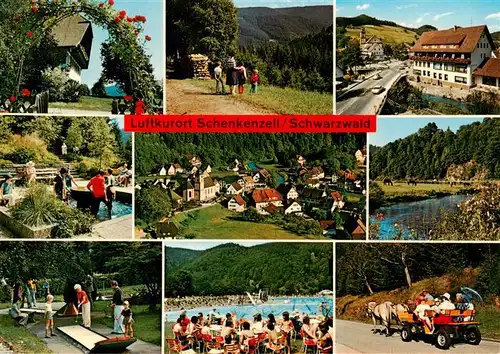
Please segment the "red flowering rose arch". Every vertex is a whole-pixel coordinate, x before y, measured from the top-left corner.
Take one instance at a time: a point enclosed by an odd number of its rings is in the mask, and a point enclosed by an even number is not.
[[[157,86],[152,75],[145,71],[138,69],[149,64],[149,58],[143,49],[145,42],[151,40],[150,35],[143,35],[143,24],[147,20],[144,16],[127,14],[125,10],[115,9],[115,0],[24,0],[24,4],[16,14],[14,20],[16,24],[14,31],[25,38],[22,42],[25,48],[21,48],[21,53],[26,53],[30,46],[39,46],[46,32],[63,20],[76,14],[83,14],[94,24],[107,29],[111,40],[111,49],[114,55],[121,60],[124,68],[129,75],[130,92],[126,92],[127,100],[123,100],[124,103],[133,114],[136,109],[138,113],[153,112],[161,108],[156,99],[158,97]],[[19,87],[23,73],[23,62],[24,58],[20,58],[16,76],[19,78],[16,87],[12,87],[12,93],[8,98],[0,97],[2,104],[5,98],[13,103],[22,97],[30,97],[29,91]],[[124,111],[122,106],[119,111]]]

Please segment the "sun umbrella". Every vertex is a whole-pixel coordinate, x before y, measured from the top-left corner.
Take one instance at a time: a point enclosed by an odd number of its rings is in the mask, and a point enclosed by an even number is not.
[[[480,301],[481,302],[483,302],[483,300],[481,296],[478,292],[471,288],[467,287],[461,287],[461,291],[463,294],[471,299],[476,299]]]

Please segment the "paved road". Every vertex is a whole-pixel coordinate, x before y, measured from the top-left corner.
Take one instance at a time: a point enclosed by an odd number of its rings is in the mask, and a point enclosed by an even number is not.
[[[444,351],[437,348],[431,344],[422,341],[418,342],[413,341],[408,343],[402,341],[398,333],[396,333],[391,337],[387,337],[377,334],[371,333],[372,325],[350,321],[336,320],[336,339],[337,345],[336,350],[336,354],[348,354],[365,353],[369,354],[382,353],[386,354],[399,353],[429,354],[436,353],[444,354]],[[446,353],[455,354],[496,354],[500,353],[500,343],[486,341],[484,340],[477,346],[459,343],[449,349]]]
[[[338,99],[336,105],[336,110],[337,114],[375,114],[383,100],[385,96],[399,74],[404,72],[398,69],[401,67],[401,62],[390,63],[388,68],[380,71],[381,79],[377,80],[370,78],[356,86],[344,96]],[[384,92],[377,94],[373,94],[370,89],[376,86],[381,86],[385,88]]]

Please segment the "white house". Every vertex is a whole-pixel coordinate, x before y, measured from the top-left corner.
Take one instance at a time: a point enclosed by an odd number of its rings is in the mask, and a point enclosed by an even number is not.
[[[165,176],[167,175],[167,171],[164,166],[163,166],[159,172],[160,177],[161,176]]]
[[[284,196],[287,202],[292,200],[296,200],[299,198],[299,194],[297,191],[296,187],[292,184],[281,184],[278,188],[278,190],[282,196]]]
[[[486,59],[479,67],[474,73],[474,78],[475,76],[477,86],[479,87],[496,90],[500,88],[500,59],[491,57]]]
[[[242,185],[245,191],[250,191],[254,189],[255,187],[255,183],[254,179],[250,176],[246,176],[242,178]]]
[[[228,205],[228,209],[232,211],[238,212],[242,212],[245,211],[246,207],[246,203],[244,199],[241,197],[242,196],[238,194],[229,200]]]
[[[450,29],[437,31],[425,32],[421,36],[416,43],[410,50],[411,54],[409,59],[413,61],[413,73],[420,82],[445,85],[457,87],[470,87],[476,84],[476,80],[474,73],[481,65],[485,61],[492,57],[495,46],[493,39],[486,25],[466,27],[454,27]]]
[[[271,204],[272,204],[276,207],[283,207],[283,198],[281,194],[275,189],[271,188],[266,188],[264,189],[257,189],[252,192],[252,198],[255,204],[255,208],[260,212],[261,211]]]
[[[67,74],[69,78],[80,83],[82,82],[81,75],[83,69],[88,69],[90,60],[93,37],[92,23],[79,15],[74,15],[65,18],[58,23],[52,30],[52,34],[59,47],[66,53],[63,62],[58,66]]]
[[[302,212],[302,208],[300,204],[296,201],[293,201],[292,203],[285,206],[285,210],[284,213],[285,215],[290,214],[297,214]]]
[[[384,60],[384,44],[383,39],[375,36],[366,37],[366,32],[363,26],[360,33],[360,44],[361,54],[363,58],[369,58],[375,61],[379,61]]]
[[[333,192],[330,195],[333,201],[331,212],[334,212],[335,209],[341,209],[344,207],[345,203],[343,200],[343,196],[337,191]]]
[[[176,174],[176,170],[173,164],[169,167],[168,171],[168,175],[173,176]]]
[[[232,195],[234,195],[239,194],[243,192],[243,187],[237,182],[233,182],[227,189],[226,193]]]

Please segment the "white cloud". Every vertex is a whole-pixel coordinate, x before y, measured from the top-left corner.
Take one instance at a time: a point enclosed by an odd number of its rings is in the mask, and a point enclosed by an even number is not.
[[[407,9],[412,8],[418,7],[418,4],[410,4],[406,5],[400,6],[395,7],[399,10]]]
[[[455,13],[453,12],[446,12],[448,13],[439,14],[434,16],[433,19],[435,21],[437,21],[443,17],[450,16],[448,15],[452,15]]]
[[[345,8],[341,7],[337,7],[335,10],[337,14],[342,10]]]
[[[357,5],[356,8],[358,10],[365,10],[369,8],[371,6],[368,4],[365,4],[361,5]]]
[[[430,15],[432,13],[426,13],[424,14],[420,17],[416,19],[416,22],[417,24],[423,22],[424,18]]]
[[[485,19],[493,19],[500,18],[500,12],[496,13],[489,14],[488,17],[487,15]]]

